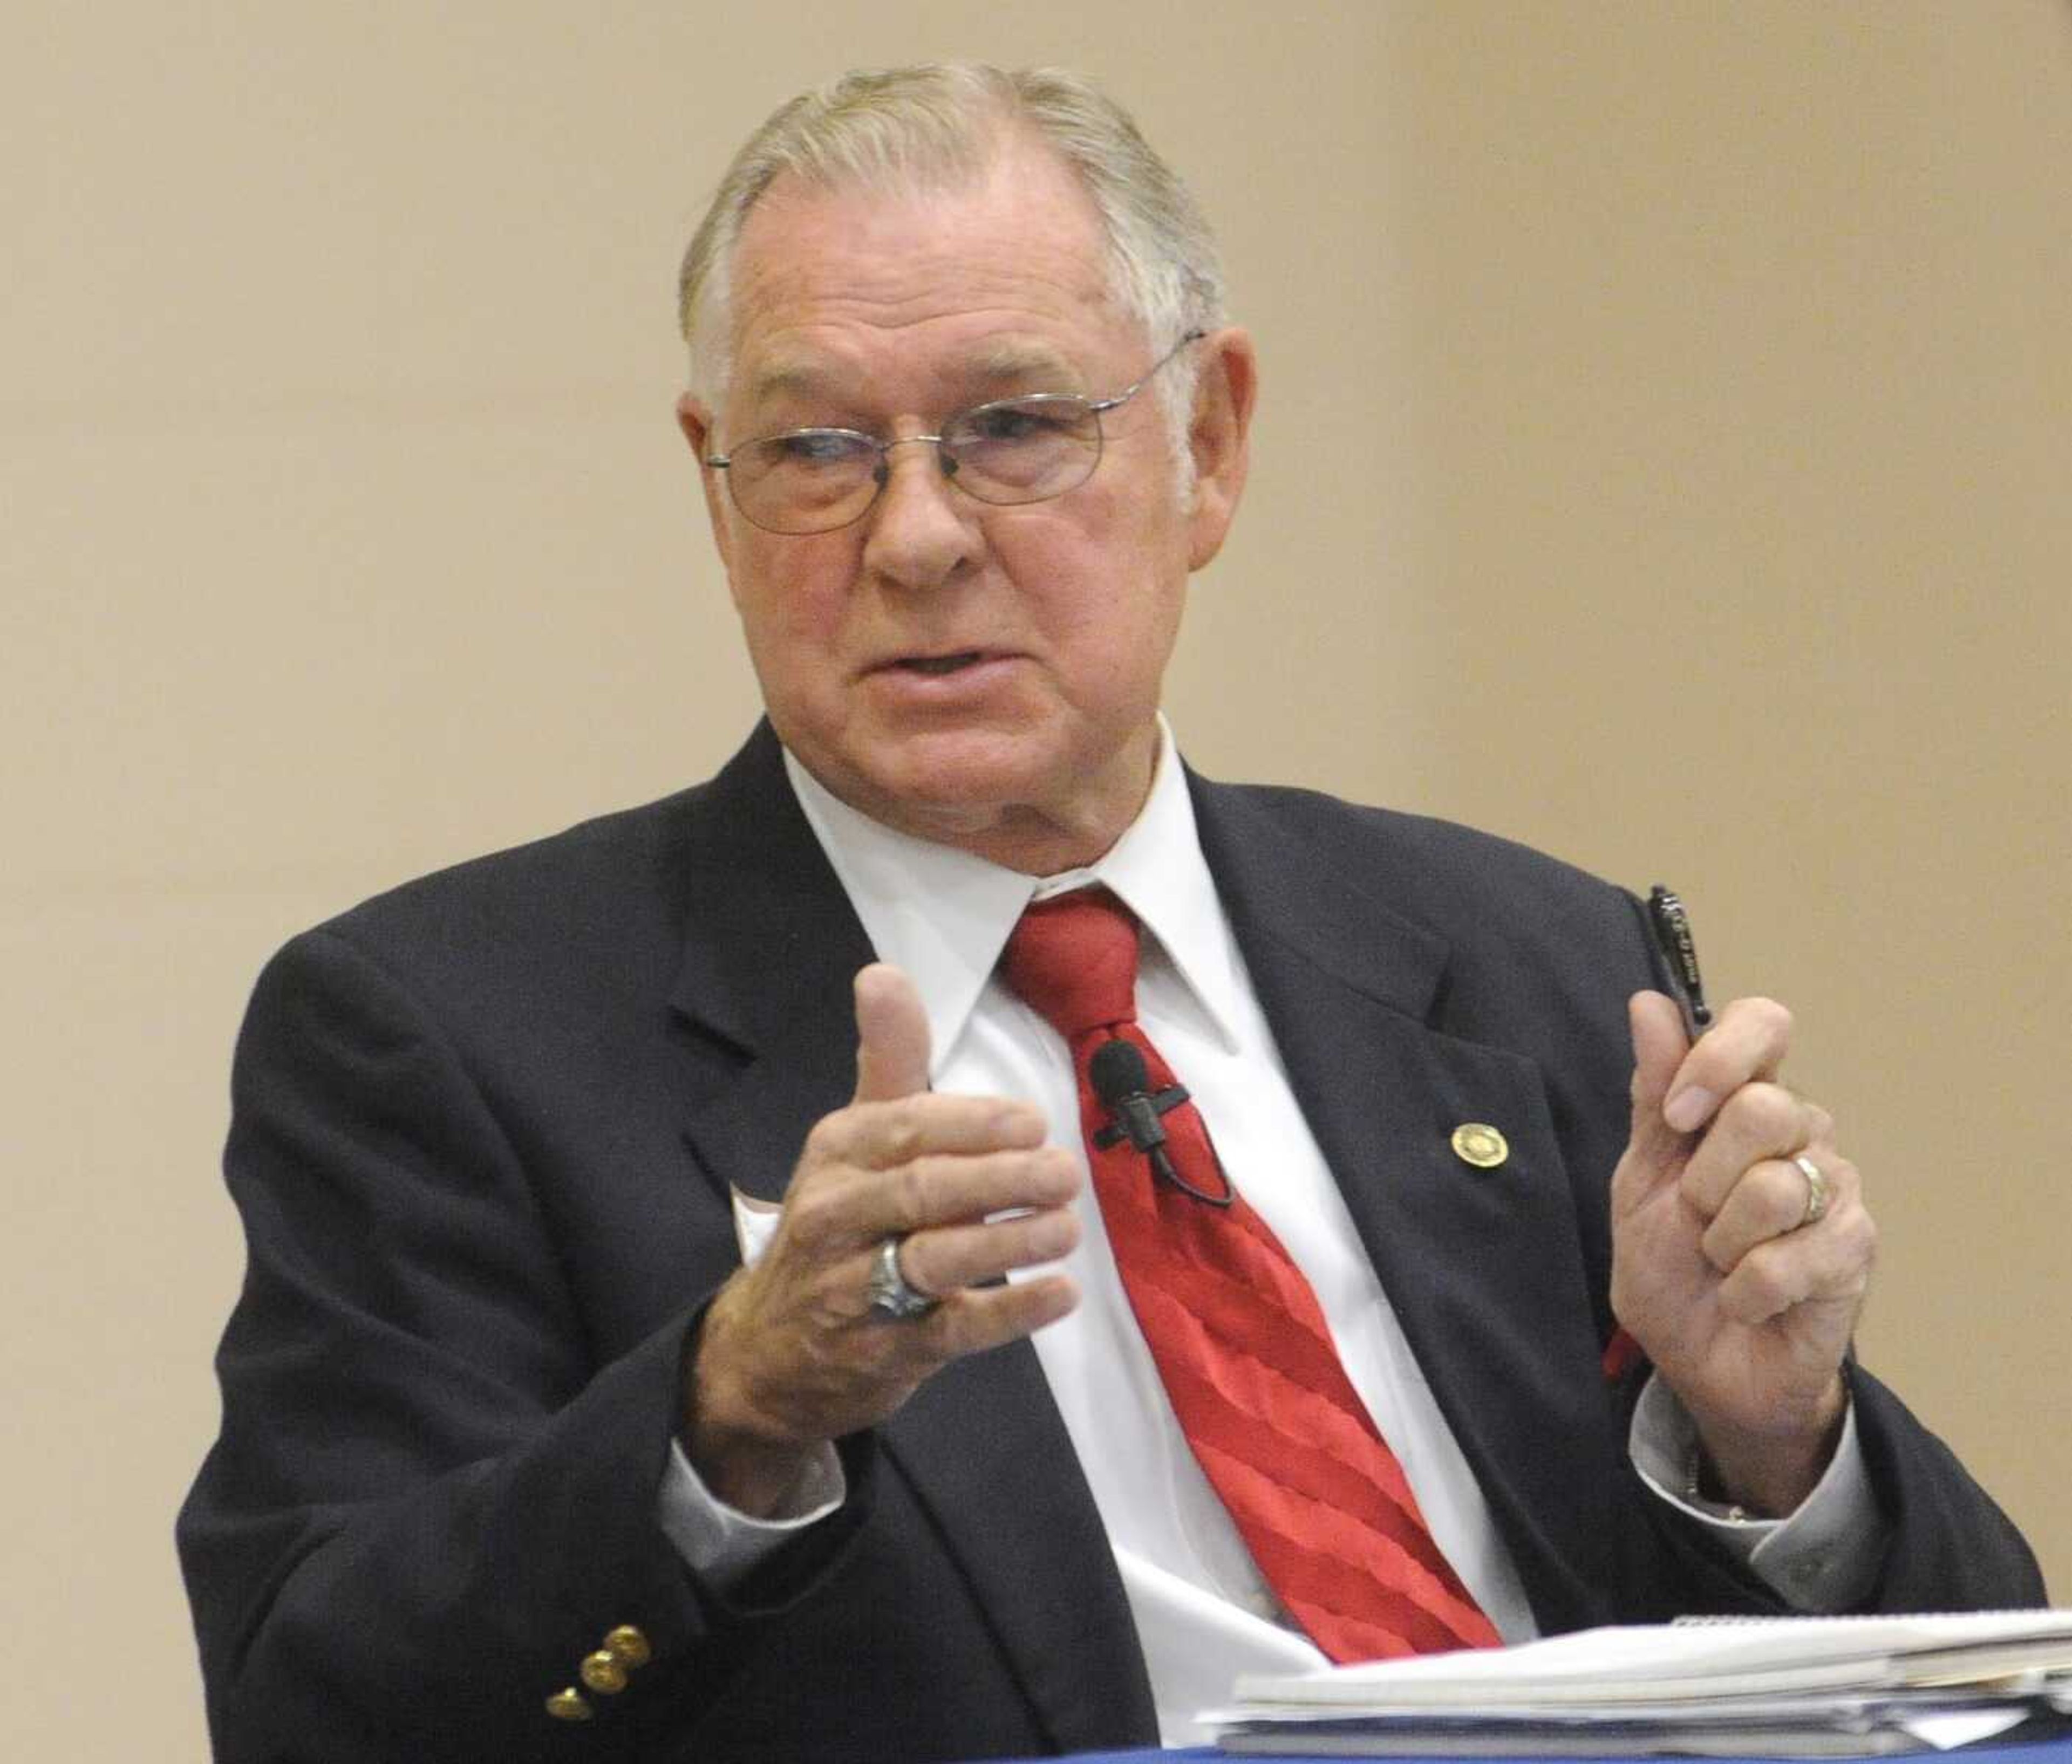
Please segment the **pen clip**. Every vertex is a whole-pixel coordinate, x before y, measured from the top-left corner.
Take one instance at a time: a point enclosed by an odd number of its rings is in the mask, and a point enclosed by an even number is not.
[[[1688,1038],[1694,1041],[1711,1026],[1714,1014],[1706,1000],[1688,913],[1676,894],[1659,884],[1652,889],[1647,904],[1649,921],[1663,956],[1671,994],[1682,1013]]]

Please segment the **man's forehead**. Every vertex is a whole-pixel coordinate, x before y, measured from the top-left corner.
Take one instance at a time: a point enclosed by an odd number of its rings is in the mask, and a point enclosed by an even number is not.
[[[1009,149],[976,175],[919,187],[824,186],[787,173],[775,180],[745,218],[735,256],[730,298],[737,387],[758,396],[814,390],[842,371],[848,347],[902,334],[961,376],[1001,381],[1085,371],[1087,357],[1137,328],[1116,302],[1115,277],[1099,215],[1076,178],[1049,150]]]

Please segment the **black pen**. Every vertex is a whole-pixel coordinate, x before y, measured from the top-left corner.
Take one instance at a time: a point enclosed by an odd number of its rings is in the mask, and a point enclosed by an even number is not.
[[[1688,916],[1679,898],[1664,885],[1655,885],[1647,901],[1648,919],[1662,954],[1670,984],[1667,989],[1682,1013],[1688,1039],[1693,1043],[1712,1024],[1713,1012],[1706,1001]]]

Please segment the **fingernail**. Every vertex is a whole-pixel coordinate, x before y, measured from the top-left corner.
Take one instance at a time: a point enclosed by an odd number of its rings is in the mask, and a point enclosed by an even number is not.
[[[1682,1089],[1667,1101],[1663,1110],[1663,1118],[1673,1129],[1684,1133],[1693,1130],[1711,1116],[1717,1101],[1712,1092],[1695,1085]]]

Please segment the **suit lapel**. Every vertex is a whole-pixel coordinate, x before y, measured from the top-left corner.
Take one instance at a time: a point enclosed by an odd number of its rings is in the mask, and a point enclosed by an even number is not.
[[[781,1201],[805,1129],[853,1093],[854,1041],[851,978],[874,954],[791,790],[777,741],[766,723],[709,788],[692,840],[683,954],[671,1000],[701,1040],[727,1058],[727,1079],[694,1104],[686,1134],[701,1166],[724,1197],[730,1185],[764,1201]]]
[[[1631,1533],[1614,1516],[1630,1479],[1610,1424],[1567,1171],[1537,1065],[1517,1053],[1445,1033],[1437,1026],[1451,950],[1444,938],[1392,913],[1367,884],[1334,868],[1338,852],[1262,798],[1193,780],[1202,843],[1297,1095],[1424,1374],[1478,1480],[1544,1627],[1594,1618],[1592,1590],[1621,1571],[1604,1556]],[[1498,1168],[1476,1169],[1453,1151],[1453,1130],[1470,1122],[1498,1126],[1511,1150]],[[1563,1442],[1568,1455],[1552,1458],[1548,1442]]]
[[[886,1449],[955,1552],[1018,1679],[1061,1751],[1092,1750],[1156,1732],[1153,1702],[1130,1610],[1100,1518],[1034,1349],[1026,1341],[951,1364],[927,1381],[885,1429]]]
[[[782,1201],[799,1149],[812,1122],[850,1099],[855,1070],[851,978],[875,955],[783,774],[780,748],[766,724],[711,786],[695,839],[684,957],[671,998],[691,1032],[726,1062],[727,1076],[691,1109],[684,1138],[723,1201],[730,1186],[767,1202]],[[1062,1749],[1085,1750],[1150,1729],[1154,1716],[1140,1656],[1115,1642],[1134,1631],[1104,1533],[1033,1348],[1025,1342],[953,1364],[928,1380],[881,1431],[886,1458],[931,1516],[944,1545],[970,1581],[1013,1670]]]

